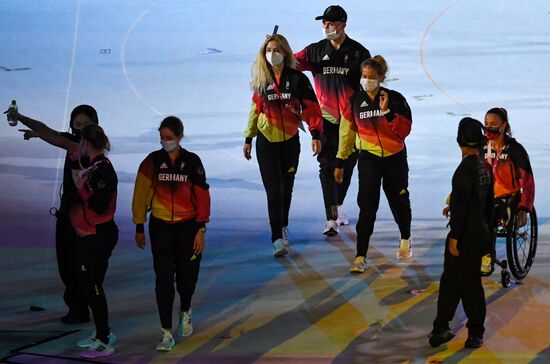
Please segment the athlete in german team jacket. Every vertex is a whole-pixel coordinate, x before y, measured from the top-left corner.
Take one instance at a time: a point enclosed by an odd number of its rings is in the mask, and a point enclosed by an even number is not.
[[[296,62],[287,40],[281,35],[277,34],[267,37],[262,46],[255,61],[251,85],[254,92],[252,106],[246,131],[243,151],[245,159],[250,160],[252,138],[257,136],[256,153],[264,187],[267,195],[269,217],[274,256],[278,257],[286,255],[288,246],[287,228],[294,181],[298,166],[300,149],[298,129],[304,119],[307,123],[312,137],[312,149],[314,157],[321,152],[320,137],[323,131],[321,111],[311,84],[304,74],[294,69]]]
[[[160,351],[171,351],[175,344],[172,334],[172,309],[175,296],[174,281],[180,297],[179,324],[177,332],[178,336],[190,336],[193,331],[191,319],[191,302],[196,286],[205,240],[206,224],[209,220],[210,212],[210,196],[204,168],[199,157],[181,147],[180,143],[183,136],[183,124],[179,118],[170,115],[161,122],[159,132],[163,148],[148,155],[141,164],[136,178],[132,206],[133,220],[136,225],[136,245],[143,250],[145,246],[144,224],[150,209],[149,231],[156,281],[155,292],[162,330],[161,339],[156,349]]]
[[[389,205],[400,232],[399,248],[396,255],[400,259],[412,257],[411,240],[411,212],[408,188],[408,166],[406,150],[404,141],[410,132],[412,123],[411,111],[405,99],[400,93],[380,87],[380,82],[384,82],[388,68],[384,57],[376,56],[363,62],[361,66],[362,72],[361,84],[363,88],[352,97],[340,123],[340,139],[334,175],[336,182],[341,183],[345,172],[345,162],[353,152],[354,148],[359,149],[359,182],[358,201],[360,212],[357,224],[357,250],[356,257],[350,268],[350,272],[361,273],[366,270],[366,257],[370,239],[372,234],[379,204],[381,184],[388,200]]]
[[[323,195],[326,217],[326,221],[323,233],[329,237],[338,234],[338,225],[348,225],[348,219],[344,212],[342,206],[350,184],[354,168],[357,161],[357,154],[353,153],[346,159],[342,184],[336,184],[333,177],[339,137],[339,124],[349,99],[355,91],[359,91],[360,67],[361,62],[371,57],[369,51],[359,43],[348,36],[345,31],[347,15],[342,7],[335,5],[328,7],[321,16],[316,17],[316,20],[322,20],[324,39],[316,43],[312,43],[295,55],[298,62],[297,69],[301,71],[312,71],[316,92],[322,112],[324,133],[322,139],[322,150],[318,157],[320,169],[319,174]]]
[[[497,200],[515,198],[518,206],[516,220],[518,226],[524,226],[527,222],[527,214],[533,209],[535,194],[535,182],[528,153],[523,146],[512,137],[507,111],[503,108],[492,108],[486,113],[485,120],[487,142],[484,146],[484,157],[492,167],[495,181],[494,195]],[[501,202],[497,201],[497,219],[507,219],[506,212]]]

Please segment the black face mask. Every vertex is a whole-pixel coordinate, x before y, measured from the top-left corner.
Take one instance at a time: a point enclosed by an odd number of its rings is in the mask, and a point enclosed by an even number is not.
[[[494,139],[498,138],[501,133],[500,128],[487,128],[489,127],[485,128],[485,134],[488,139]]]

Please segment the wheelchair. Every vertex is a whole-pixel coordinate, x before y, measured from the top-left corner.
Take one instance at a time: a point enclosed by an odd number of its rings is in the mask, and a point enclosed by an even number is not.
[[[535,258],[538,239],[538,225],[536,211],[534,207],[527,215],[528,219],[526,225],[519,227],[516,221],[516,215],[520,198],[520,193],[514,196],[505,198],[495,198],[495,226],[493,231],[491,255],[491,270],[487,273],[482,273],[483,277],[493,274],[496,264],[501,268],[501,283],[503,287],[508,287],[511,283],[511,276],[520,281],[527,276]],[[506,259],[499,260],[496,256],[496,248],[497,240],[505,240],[506,244]]]

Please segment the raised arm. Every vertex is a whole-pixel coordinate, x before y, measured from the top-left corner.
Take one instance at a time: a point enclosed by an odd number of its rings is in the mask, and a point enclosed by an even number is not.
[[[68,138],[62,133],[55,130],[49,127],[44,123],[38,120],[33,119],[17,112],[16,116],[17,120],[30,129],[19,129],[19,131],[23,132],[24,139],[27,140],[37,137],[54,146],[68,150],[74,149],[78,143],[74,142]],[[9,110],[5,112],[9,114]]]

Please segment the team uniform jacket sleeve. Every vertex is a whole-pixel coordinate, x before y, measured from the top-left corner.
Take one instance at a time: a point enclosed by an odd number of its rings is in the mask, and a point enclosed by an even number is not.
[[[303,50],[294,54],[295,57],[297,61],[296,68],[299,71],[312,71],[312,66],[309,61],[307,53],[307,48],[304,48]]]
[[[87,186],[86,194],[91,194],[87,199],[88,206],[98,214],[103,214],[107,209],[116,190],[117,186],[117,177],[113,170],[104,164],[101,164],[96,171],[94,171]],[[79,194],[81,193],[79,189]]]
[[[459,239],[464,231],[469,207],[469,202],[471,198],[471,194],[474,192],[472,188],[472,179],[471,172],[465,166],[460,165],[453,176],[452,183],[452,188],[450,204],[450,227],[451,229],[449,235],[450,238]]]
[[[189,176],[192,183],[193,198],[193,202],[197,212],[196,221],[200,227],[204,227],[207,222],[209,222],[211,201],[209,191],[209,186],[206,180],[205,170],[199,157],[195,155],[194,156]]]
[[[302,74],[301,83],[300,89],[304,90],[301,99],[302,115],[303,119],[307,122],[309,130],[314,140],[318,140],[320,137],[320,135],[323,131],[323,122],[321,110],[319,104],[312,86],[309,80],[306,76]]]
[[[519,181],[522,192],[521,199],[519,203],[519,207],[529,212],[532,210],[534,204],[535,188],[535,183],[528,155],[526,151],[521,144],[517,143],[515,152],[511,156],[516,169],[518,171]]]
[[[150,206],[154,193],[154,173],[153,160],[151,156],[149,156],[144,160],[143,160],[139,167],[135,182],[132,204],[132,209],[133,221],[136,225],[136,232],[143,232],[143,224],[148,220],[146,216]]]
[[[398,136],[403,139],[408,136],[411,130],[412,122],[412,117],[410,108],[405,98],[400,94],[396,92],[392,92],[389,96],[390,97],[389,104],[390,112],[385,116],[390,125],[392,131]]]
[[[251,111],[250,109],[247,127],[244,133],[245,139],[245,143],[250,144],[252,140],[257,134],[258,130],[258,126],[257,124],[259,115],[262,111],[262,105],[263,101],[261,95],[255,92],[253,95],[252,100]]]
[[[352,96],[344,109],[342,116],[340,120],[339,133],[339,137],[338,150],[336,158],[336,168],[342,168],[345,161],[353,151],[357,133],[357,127],[354,120],[352,108],[353,96]]]

